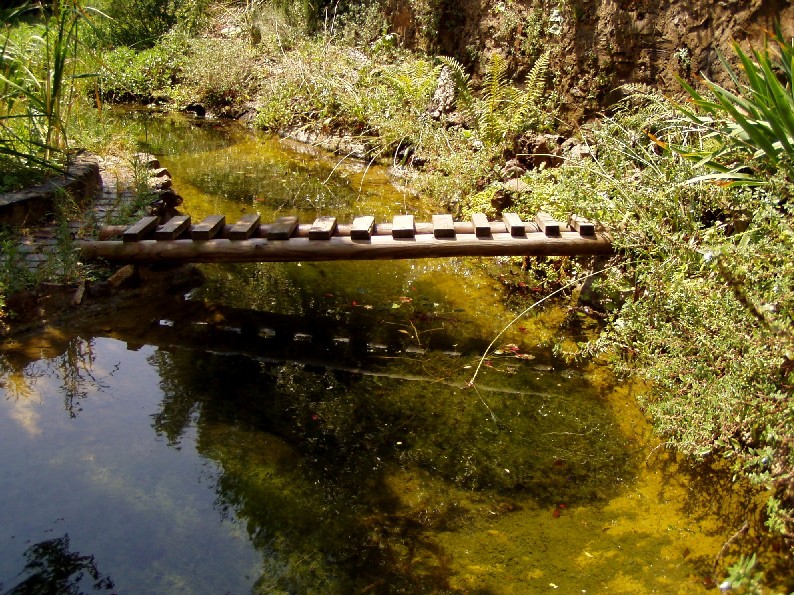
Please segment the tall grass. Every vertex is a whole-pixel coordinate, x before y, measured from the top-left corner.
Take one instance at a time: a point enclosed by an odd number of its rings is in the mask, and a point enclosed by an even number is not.
[[[88,75],[79,72],[80,27],[91,22],[87,12],[79,4],[77,0],[64,0],[52,16],[47,16],[41,6],[32,7],[28,6],[4,12],[3,19],[6,25],[0,46],[0,157],[24,167],[61,168],[68,144],[67,125],[77,79]],[[7,23],[18,23],[23,14],[36,10],[40,25],[24,25],[12,26]]]

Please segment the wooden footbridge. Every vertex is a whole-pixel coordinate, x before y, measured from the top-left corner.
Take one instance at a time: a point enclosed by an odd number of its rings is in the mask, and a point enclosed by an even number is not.
[[[230,226],[223,215],[211,215],[194,225],[188,215],[177,215],[164,222],[157,216],[145,217],[130,227],[112,226],[103,228],[98,240],[78,242],[82,258],[102,258],[113,261],[135,263],[171,262],[270,262],[350,260],[382,260],[471,256],[581,256],[611,254],[612,247],[609,235],[584,218],[574,215],[564,224],[544,213],[539,213],[532,222],[522,221],[516,213],[504,213],[500,221],[490,221],[479,212],[466,221],[454,221],[452,215],[434,215],[430,223],[416,223],[413,215],[398,215],[389,223],[375,223],[373,216],[356,217],[351,224],[338,224],[336,217],[318,217],[312,224],[300,224],[297,217],[279,217],[274,223],[262,224],[258,215],[246,215]]]

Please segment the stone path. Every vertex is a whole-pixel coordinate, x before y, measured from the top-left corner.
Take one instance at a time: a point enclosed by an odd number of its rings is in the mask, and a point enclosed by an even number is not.
[[[75,212],[65,224],[51,223],[25,229],[11,244],[6,243],[0,256],[0,266],[9,267],[40,281],[61,281],[69,272],[69,266],[74,267],[77,261],[73,243],[73,239],[95,237],[99,226],[112,222],[113,218],[122,213],[124,206],[132,204],[136,198],[133,170],[130,164],[117,157],[98,158],[101,182],[90,204],[84,209]]]

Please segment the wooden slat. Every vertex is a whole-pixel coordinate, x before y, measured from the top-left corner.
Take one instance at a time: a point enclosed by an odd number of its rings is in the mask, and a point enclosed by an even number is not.
[[[189,228],[191,224],[191,217],[186,215],[179,215],[173,217],[155,231],[154,236],[156,240],[173,240],[177,238]]]
[[[316,219],[309,230],[308,235],[309,239],[314,240],[327,240],[332,237],[337,227],[337,221],[336,217],[330,216],[321,216]]]
[[[571,215],[569,219],[569,225],[574,231],[578,231],[583,236],[591,236],[595,235],[595,225],[585,218],[577,215]]]
[[[198,240],[205,241],[214,238],[223,228],[225,224],[225,216],[221,215],[210,215],[192,228],[191,233],[192,240]]]
[[[415,238],[415,232],[414,215],[398,215],[393,218],[392,231],[392,238]]]
[[[350,230],[350,236],[352,239],[363,240],[369,240],[374,230],[374,216],[361,216],[355,218]]]
[[[483,213],[474,213],[471,217],[474,226],[475,232],[476,237],[489,237],[491,234],[491,227],[486,215]]]
[[[239,219],[231,228],[229,231],[228,236],[230,240],[245,240],[250,238],[258,228],[260,221],[260,216],[257,214],[248,214]]]
[[[448,214],[438,214],[432,216],[433,233],[435,238],[454,238],[456,234],[455,235],[454,221],[452,215]]]
[[[504,212],[502,218],[509,232],[513,237],[524,236],[526,233],[526,227],[519,217],[516,213]]]
[[[468,256],[581,256],[614,253],[608,237],[599,235],[584,237],[577,232],[562,231],[558,237],[549,238],[542,233],[529,233],[522,237],[514,237],[507,233],[495,233],[486,241],[471,234],[457,234],[455,241],[435,239],[432,234],[418,234],[412,242],[374,234],[368,242],[356,241],[349,237],[334,236],[330,240],[321,242],[298,238],[283,242],[274,242],[261,238],[235,242],[216,240],[205,242],[178,241],[174,242],[157,242],[153,240],[126,243],[118,241],[79,242],[82,258],[96,257],[125,262],[271,262],[354,260],[382,260]]]
[[[136,242],[144,239],[156,228],[159,222],[159,218],[155,216],[148,216],[141,219],[136,223],[129,227],[122,233],[122,238],[124,242]]]
[[[551,215],[540,211],[536,216],[536,222],[542,232],[544,232],[546,236],[554,236],[559,235],[561,226],[559,222],[554,219]]]
[[[285,217],[279,217],[269,229],[267,235],[267,240],[288,240],[298,225],[298,218],[293,216],[287,216]]]

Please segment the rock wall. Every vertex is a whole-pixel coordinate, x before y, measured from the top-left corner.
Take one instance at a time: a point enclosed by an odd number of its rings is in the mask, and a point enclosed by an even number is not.
[[[794,38],[794,6],[790,0],[674,0],[666,2],[655,0],[468,0],[390,0],[389,12],[393,29],[408,47],[423,48],[458,58],[477,75],[481,75],[489,54],[496,51],[507,57],[516,81],[520,81],[540,53],[547,50],[551,51],[553,88],[558,93],[564,117],[568,122],[580,122],[620,98],[620,86],[627,83],[648,83],[671,95],[682,91],[677,76],[693,81],[701,74],[722,84],[729,83],[719,63],[718,51],[733,61],[732,39],[745,48],[762,46],[765,32],[772,31],[775,20],[779,21],[787,38]]]

